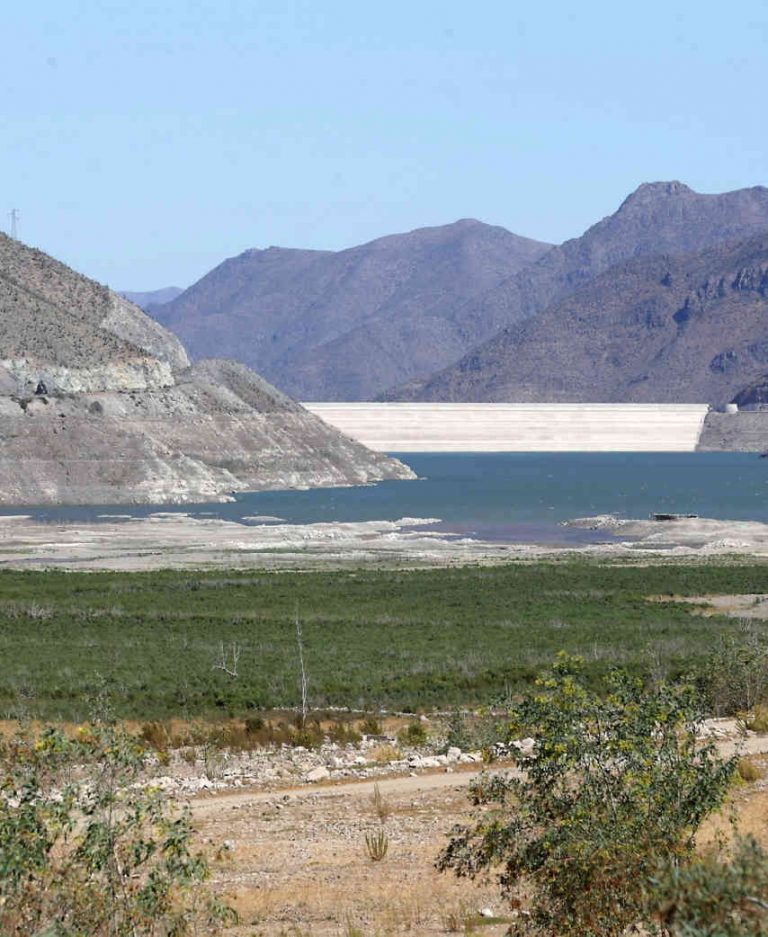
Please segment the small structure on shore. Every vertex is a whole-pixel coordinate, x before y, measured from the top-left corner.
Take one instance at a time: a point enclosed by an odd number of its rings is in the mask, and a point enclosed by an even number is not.
[[[674,521],[684,519],[695,519],[699,517],[699,515],[691,513],[672,513],[661,512],[657,513],[652,513],[649,518],[654,521]]]

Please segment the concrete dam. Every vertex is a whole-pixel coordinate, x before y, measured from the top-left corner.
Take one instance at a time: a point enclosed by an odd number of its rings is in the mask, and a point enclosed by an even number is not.
[[[342,432],[373,449],[385,452],[576,451],[644,451],[691,452],[698,447],[709,407],[705,404],[591,404],[569,403],[428,403],[308,402],[305,407]]]

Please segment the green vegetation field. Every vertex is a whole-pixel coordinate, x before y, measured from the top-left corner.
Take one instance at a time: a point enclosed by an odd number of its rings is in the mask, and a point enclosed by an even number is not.
[[[302,620],[311,705],[410,710],[488,702],[501,692],[521,688],[561,649],[584,655],[596,679],[617,662],[642,672],[651,668],[673,674],[688,671],[710,652],[721,633],[738,628],[738,622],[722,617],[703,618],[683,604],[650,602],[647,597],[661,594],[744,593],[768,591],[768,569],[759,565],[654,566],[634,568],[580,561],[566,563],[432,570],[301,573],[207,572],[100,573],[0,572],[0,717],[14,718],[21,714],[78,720],[90,716],[90,700],[107,693],[118,716],[142,718],[240,715],[250,710],[298,705],[299,685],[294,623],[296,611]],[[221,645],[240,645],[239,675],[235,680],[214,667]]]

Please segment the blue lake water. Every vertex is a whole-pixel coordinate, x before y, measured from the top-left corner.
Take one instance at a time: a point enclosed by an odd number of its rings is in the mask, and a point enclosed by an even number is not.
[[[395,520],[405,516],[441,518],[440,528],[485,538],[569,542],[606,538],[606,534],[562,529],[561,521],[580,516],[611,513],[624,517],[646,518],[652,512],[692,513],[712,518],[768,521],[768,460],[746,453],[398,453],[420,476],[419,482],[393,481],[365,487],[252,493],[240,495],[228,504],[115,506],[4,509],[2,514],[27,513],[46,521],[92,521],[107,513],[140,517],[159,511],[187,513],[197,517],[213,517],[250,523],[249,517],[269,515],[297,523],[328,521]]]

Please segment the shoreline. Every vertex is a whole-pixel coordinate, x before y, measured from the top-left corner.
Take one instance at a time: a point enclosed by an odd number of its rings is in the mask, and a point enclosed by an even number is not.
[[[38,569],[141,571],[164,569],[202,568],[319,569],[347,566],[448,566],[578,558],[625,561],[705,560],[713,557],[740,556],[768,560],[768,523],[689,518],[671,521],[623,520],[611,515],[572,519],[565,528],[592,532],[597,542],[560,544],[473,539],[440,523],[445,529],[435,530],[436,519],[404,517],[397,521],[330,522],[295,524],[271,520],[249,524],[213,518],[196,518],[184,513],[158,513],[141,518],[105,518],[96,522],[44,522],[24,514],[0,516],[0,569]]]

